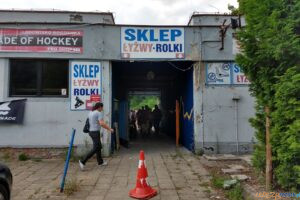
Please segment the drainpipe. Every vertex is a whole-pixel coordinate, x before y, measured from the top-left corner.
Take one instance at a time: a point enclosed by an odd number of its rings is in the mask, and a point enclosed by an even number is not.
[[[239,154],[239,139],[238,135],[239,137],[238,132],[238,101],[240,100],[240,96],[238,95],[233,95],[232,100],[234,101],[235,107],[235,127],[236,131],[235,129],[236,135],[236,153]]]

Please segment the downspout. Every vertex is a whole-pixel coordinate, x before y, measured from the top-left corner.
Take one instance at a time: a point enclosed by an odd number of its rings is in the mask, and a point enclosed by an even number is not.
[[[236,143],[236,153],[239,154],[239,141],[238,126],[238,102],[240,99],[241,98],[237,95],[234,95],[232,99],[234,101],[235,107],[235,127]]]

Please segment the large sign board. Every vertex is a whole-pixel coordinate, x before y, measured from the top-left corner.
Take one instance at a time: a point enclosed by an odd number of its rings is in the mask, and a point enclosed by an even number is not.
[[[71,76],[70,81],[71,88],[70,91],[70,96],[71,110],[88,110],[92,108],[92,103],[97,101],[101,101],[102,87],[102,69],[101,62],[77,61],[72,61],[70,65],[71,66],[70,75]]]
[[[145,58],[152,59],[160,59],[164,58],[175,59],[182,59],[185,57],[184,52],[184,28],[168,27],[121,27],[121,58],[134,58],[141,59]]]
[[[206,66],[206,84],[211,85],[246,85],[250,84],[249,80],[247,78],[241,68],[241,67],[234,63],[228,62],[230,63],[215,62],[217,63],[207,63]]]
[[[79,30],[63,30],[41,29],[0,29],[0,52],[53,52],[76,53],[83,53],[83,31]]]

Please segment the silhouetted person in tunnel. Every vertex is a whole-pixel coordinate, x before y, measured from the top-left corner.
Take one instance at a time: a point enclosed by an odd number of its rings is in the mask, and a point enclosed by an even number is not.
[[[153,125],[155,129],[155,133],[158,134],[160,130],[159,129],[160,122],[162,117],[162,113],[160,109],[159,109],[157,105],[155,105],[155,107],[153,111],[152,112],[153,121]]]

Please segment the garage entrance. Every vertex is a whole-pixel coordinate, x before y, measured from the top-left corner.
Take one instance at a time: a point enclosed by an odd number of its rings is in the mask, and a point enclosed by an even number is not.
[[[131,61],[123,62],[112,62],[112,98],[113,112],[112,121],[117,126],[118,136],[112,140],[113,148],[119,143],[124,147],[128,148],[143,144],[153,146],[158,142],[162,145],[166,144],[175,146],[176,130],[176,99],[179,103],[180,111],[180,135],[179,140],[180,144],[184,146],[190,150],[194,150],[193,117],[193,62],[181,61],[144,62],[140,61]],[[139,121],[146,121],[140,120],[139,113],[141,108],[146,106],[149,112],[153,111],[156,104],[161,112],[161,116],[159,126],[156,131],[153,118],[154,114],[150,115],[150,119],[146,129]],[[131,120],[134,113],[136,120]]]

